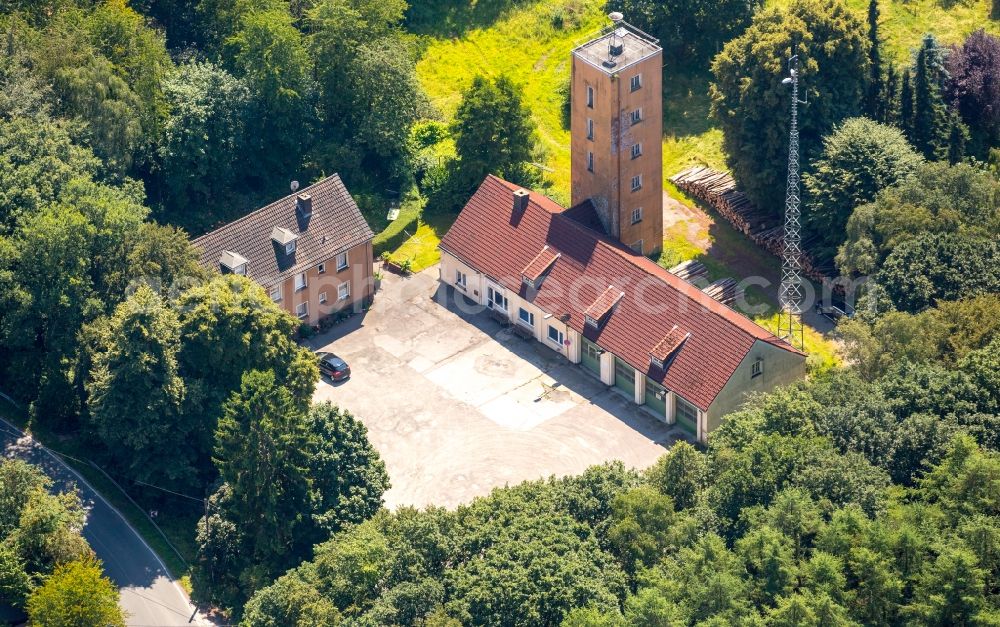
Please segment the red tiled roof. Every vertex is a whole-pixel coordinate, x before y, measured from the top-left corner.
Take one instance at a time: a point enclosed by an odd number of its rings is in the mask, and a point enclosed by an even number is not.
[[[675,325],[659,343],[650,351],[650,355],[661,362],[666,362],[670,355],[677,350],[688,335],[684,333]]]
[[[202,251],[200,262],[206,268],[218,270],[220,257],[226,249],[247,258],[247,275],[266,286],[328,260],[337,254],[372,239],[374,235],[355,202],[336,173],[325,179],[274,202],[193,240],[193,244]],[[289,255],[271,237],[276,227],[289,231],[295,238],[295,251]],[[301,194],[311,195],[311,216],[305,218],[296,209],[296,197]]]
[[[620,299],[624,296],[624,292],[611,285],[601,293],[585,311],[584,314],[585,320],[589,319],[594,321],[600,323],[603,319]]]
[[[559,253],[555,252],[550,247],[545,246],[522,271],[523,277],[530,281],[535,282],[555,261],[559,257]]]
[[[512,192],[520,187],[490,175],[475,193],[441,242],[441,248],[556,317],[565,316],[569,326],[705,411],[725,385],[752,346],[758,339],[792,352],[799,352],[765,329],[642,256],[562,215],[562,207],[542,195],[531,191],[527,210],[513,216]],[[522,289],[522,272],[545,245],[561,255],[552,265],[544,284],[533,294]],[[692,332],[663,371],[650,365],[650,353],[676,326]],[[611,284],[626,294],[597,329],[585,324],[585,312]]]

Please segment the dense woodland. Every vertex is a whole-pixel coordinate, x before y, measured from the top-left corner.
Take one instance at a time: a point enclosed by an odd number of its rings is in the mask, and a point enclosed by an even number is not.
[[[423,198],[433,211],[454,212],[488,171],[527,185],[542,185],[535,127],[518,85],[503,76],[474,79],[450,121],[431,108],[415,75],[423,31],[468,9],[469,3],[354,0],[46,1],[0,2],[0,386],[27,406],[32,431],[75,442],[117,478],[207,498],[207,512],[198,525],[192,595],[248,625],[385,624],[555,625],[1000,625],[1000,280],[1000,39],[979,30],[952,48],[927,35],[905,65],[884,60],[877,2],[864,20],[833,0],[794,0],[778,8],[743,2],[610,2],[666,43],[666,72],[712,71],[711,99],[732,173],[759,206],[779,210],[784,186],[787,56],[799,53],[809,108],[802,135],[806,228],[814,255],[831,260],[846,276],[871,278],[856,317],[839,325],[846,364],[747,403],[701,450],[681,444],[642,474],[611,463],[572,477],[508,487],[456,510],[382,510],[388,476],[359,419],[335,407],[310,403],[318,372],[312,355],[294,342],[298,324],[247,278],[210,275],[199,268],[188,238],[286,192],[289,182],[340,172],[368,216],[402,197]],[[0,480],[0,590],[5,601],[53,624],[82,589],[114,594],[76,531],[82,512],[74,494],[45,498],[46,480],[24,465],[2,464]],[[100,623],[117,624],[120,616],[98,613]],[[153,504],[162,493],[137,494]]]

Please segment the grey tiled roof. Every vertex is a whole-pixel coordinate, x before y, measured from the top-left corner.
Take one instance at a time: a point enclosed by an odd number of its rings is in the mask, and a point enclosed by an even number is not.
[[[193,240],[193,244],[202,251],[200,263],[207,268],[219,270],[223,251],[232,251],[248,259],[247,275],[260,283],[268,285],[328,260],[337,254],[373,238],[374,234],[338,175],[334,174],[324,179]],[[282,227],[297,235],[295,251],[289,255],[270,238],[275,227]],[[304,219],[296,209],[296,197],[300,194],[309,194],[312,200],[312,216]]]

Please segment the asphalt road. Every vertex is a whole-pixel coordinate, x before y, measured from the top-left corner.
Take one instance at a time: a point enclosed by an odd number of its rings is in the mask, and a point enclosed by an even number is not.
[[[192,625],[211,625],[195,609],[184,592],[171,576],[161,560],[125,520],[122,515],[89,486],[86,481],[54,455],[8,422],[0,419],[0,449],[4,457],[22,459],[43,469],[53,480],[55,489],[61,491],[70,486],[76,487],[88,512],[83,534],[103,563],[107,574],[120,588],[120,603],[127,613],[127,624],[134,627],[178,627]]]

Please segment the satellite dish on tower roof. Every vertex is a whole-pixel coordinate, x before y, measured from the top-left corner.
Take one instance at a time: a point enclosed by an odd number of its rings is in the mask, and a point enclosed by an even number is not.
[[[614,23],[621,22],[624,18],[623,13],[615,11],[617,12],[612,12],[608,14],[608,18]]]
[[[290,186],[291,191],[294,192],[299,188],[299,181],[295,180],[292,180]]]

